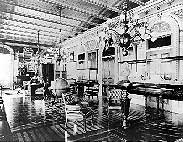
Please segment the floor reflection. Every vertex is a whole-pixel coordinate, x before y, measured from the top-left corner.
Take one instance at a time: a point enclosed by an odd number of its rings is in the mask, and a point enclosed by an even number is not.
[[[121,141],[125,140],[130,141],[155,141],[159,140],[170,141],[174,141],[180,138],[183,138],[183,115],[177,114],[162,110],[158,110],[153,108],[147,108],[147,107],[134,104],[130,104],[130,113],[128,118],[127,129],[122,128],[121,112],[117,111],[107,111],[107,105],[105,101],[100,101],[99,103],[95,100],[91,103],[94,107],[95,111],[95,123],[91,126],[89,123],[87,126],[87,133],[83,135],[83,128],[82,123],[78,123],[78,130],[77,135],[72,136],[72,126],[67,130],[70,136],[69,138],[72,140],[79,141],[95,140],[96,141]],[[43,131],[45,132],[49,131],[50,135],[46,136],[51,140],[59,140],[61,137],[64,138],[64,120],[65,122],[63,111],[60,103],[53,104],[48,101],[44,101],[43,97],[32,98],[29,96],[5,95],[3,96],[5,109],[7,116],[7,120],[9,123],[11,129],[17,139],[19,139],[21,135],[26,138],[26,134],[31,135],[30,139],[33,141],[32,133],[35,133],[35,140],[42,136],[36,136],[36,133],[43,135]]]
[[[45,101],[42,99],[37,100],[33,99],[29,96],[15,97],[11,97],[7,95],[3,97],[4,101],[5,109],[7,117],[7,121],[9,122],[10,126],[10,128],[13,128],[30,123],[42,121],[44,120],[46,116],[45,111]]]

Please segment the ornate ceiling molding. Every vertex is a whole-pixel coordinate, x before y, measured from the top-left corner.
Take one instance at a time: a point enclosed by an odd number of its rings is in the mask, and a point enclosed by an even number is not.
[[[82,37],[78,32],[85,33],[85,35],[89,34],[88,30],[99,25],[98,23],[103,23],[108,17],[112,17],[117,16],[120,12],[120,10],[116,8],[114,3],[119,3],[121,0],[113,0],[115,1],[107,0],[0,0],[0,19],[2,22],[1,28],[2,26],[2,31],[6,29],[7,31],[5,37],[15,40],[24,40],[29,41],[36,42],[36,32],[41,30],[41,41],[45,43],[44,39],[50,42],[60,40],[68,39],[77,35],[80,35],[79,37]],[[116,23],[114,21],[113,27],[115,28]],[[12,28],[7,29],[8,25]],[[61,15],[62,19],[60,22],[60,16]],[[62,11],[59,11],[61,7]],[[136,0],[129,0],[132,1]],[[142,1],[138,0],[140,2]]]
[[[23,24],[31,24],[32,26],[36,26],[44,28],[57,29],[58,31],[58,27],[51,25],[42,24],[42,23],[35,21],[30,20],[32,19],[27,20],[29,19],[24,20],[24,19],[21,20],[16,17],[12,17],[12,15],[6,15],[6,13],[3,14],[3,12],[0,13],[0,18],[4,20],[14,21],[15,22],[19,22]],[[71,32],[68,30],[63,30],[66,31]]]
[[[165,0],[165,2],[169,5],[170,5],[176,0]]]
[[[183,17],[183,9],[178,10],[171,13],[182,19]]]
[[[60,18],[59,12],[56,7],[56,5],[52,5],[51,8],[48,3],[42,2],[43,3],[42,5],[41,3],[42,7],[39,7],[34,5],[30,5],[23,1],[19,1],[18,3],[16,2],[13,3],[5,0],[0,0],[3,2],[8,4],[12,4],[12,5],[28,9],[37,11],[38,12],[43,12],[47,14],[51,14],[53,16],[59,16]],[[66,18],[72,20],[83,22],[87,23],[91,25],[95,25],[97,24],[92,22],[88,22],[88,21],[83,19],[79,19],[75,17],[67,16],[62,14],[62,16],[60,17]],[[45,6],[43,6],[44,4]]]
[[[17,12],[19,11],[14,11],[14,5],[12,4],[8,4],[4,3],[5,5],[6,6],[10,8],[8,9],[0,9],[1,12],[3,12],[17,15],[26,17],[40,20],[46,22],[47,22],[58,24],[58,26],[63,25],[73,27],[75,27],[86,30],[89,28],[85,28],[80,26],[68,24],[62,22],[61,24],[59,21],[58,21],[46,19],[39,16],[30,15],[28,14],[23,11]],[[49,23],[47,24],[50,25]]]
[[[96,17],[100,19],[107,20],[108,17],[103,16],[95,14],[92,14],[94,13],[87,11],[89,10],[86,10],[72,6],[71,6],[67,4],[62,3],[55,0],[39,0],[45,2],[46,2],[50,4],[53,4],[59,6],[63,8],[67,8],[67,9],[81,13],[86,14],[90,16]]]
[[[144,4],[146,3],[142,2],[142,0],[130,0],[133,2],[138,4],[142,6],[146,5]]]
[[[163,0],[151,0],[147,2],[146,3],[143,7],[141,6],[135,8],[134,11],[139,13],[144,12],[146,12],[148,10],[149,12],[151,8],[152,9],[158,6],[159,5],[164,4],[165,1]]]
[[[97,3],[95,0],[95,2],[91,0],[80,0],[91,4],[93,4],[103,8],[106,8],[112,11],[120,13],[122,12],[118,9],[117,8],[106,5],[105,3],[100,1],[101,2],[98,1]]]

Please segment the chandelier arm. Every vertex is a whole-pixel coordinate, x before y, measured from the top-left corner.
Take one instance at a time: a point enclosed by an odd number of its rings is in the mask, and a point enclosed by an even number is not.
[[[138,36],[141,40],[142,41],[146,41],[140,36],[142,35],[138,35]]]
[[[130,40],[131,43],[135,41],[134,39],[136,39],[134,38],[138,36],[136,35],[134,35]],[[141,38],[140,35],[139,37]]]
[[[134,28],[135,30],[135,26],[133,27],[128,31],[131,32]]]
[[[150,37],[151,40],[152,36],[151,34],[146,31],[151,29],[149,29],[145,28],[145,35],[151,36]]]
[[[115,34],[120,35],[118,32],[113,29],[108,29],[111,31],[115,32]]]
[[[117,40],[115,40],[115,43],[118,43],[119,37],[120,39],[121,34],[120,34],[116,31],[113,29],[109,29],[109,31],[112,31],[112,36],[114,34],[117,38]]]

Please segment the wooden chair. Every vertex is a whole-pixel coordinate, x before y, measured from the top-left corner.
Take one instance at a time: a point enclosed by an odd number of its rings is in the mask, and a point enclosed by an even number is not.
[[[74,78],[70,79],[67,79],[67,81],[69,85],[70,92],[73,94],[76,94],[77,93],[76,88],[76,79],[72,79]]]
[[[84,128],[84,132],[86,132],[86,114],[85,114],[81,111],[82,109],[80,105],[78,105],[78,102],[76,97],[70,94],[62,93],[62,99],[63,103],[62,103],[64,108],[66,123],[65,121],[65,126],[67,129],[68,123],[72,123],[73,125],[73,134],[76,134],[77,130],[77,126],[76,123],[79,122],[83,122]],[[67,131],[65,131],[65,138],[67,142]],[[93,116],[91,115],[92,117],[90,118],[93,118]]]
[[[128,94],[127,89],[123,89],[109,88],[107,93],[108,103],[108,108],[109,112],[111,110],[120,110],[121,114],[122,112],[123,120],[123,126],[126,127],[126,123],[128,115],[129,115],[130,101],[131,99],[128,98]]]
[[[118,89],[112,88],[114,89],[109,89],[107,93],[108,105],[108,109],[120,109],[121,111],[121,100],[123,96],[123,90],[119,89]]]

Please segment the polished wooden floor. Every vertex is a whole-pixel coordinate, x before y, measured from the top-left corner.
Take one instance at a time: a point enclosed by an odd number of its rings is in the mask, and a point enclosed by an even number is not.
[[[12,141],[21,141],[19,142],[28,141],[65,141],[65,130],[69,134],[67,135],[68,141],[133,141],[175,141],[183,137],[183,124],[182,115],[174,114],[170,112],[166,112],[162,110],[153,109],[131,104],[129,117],[128,118],[128,126],[125,130],[122,126],[121,119],[121,113],[117,111],[111,111],[108,113],[104,103],[101,107],[96,105],[93,109],[95,111],[94,118],[94,123],[92,126],[90,122],[87,123],[87,133],[84,132],[83,122],[77,122],[77,133],[73,135],[73,125],[69,124],[66,129],[65,124],[65,119],[61,103],[52,104],[50,101],[45,101],[43,97],[31,98],[30,96],[12,95],[8,95],[4,94],[3,99],[8,123],[13,137]]]

